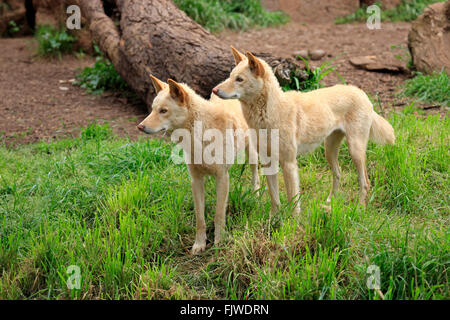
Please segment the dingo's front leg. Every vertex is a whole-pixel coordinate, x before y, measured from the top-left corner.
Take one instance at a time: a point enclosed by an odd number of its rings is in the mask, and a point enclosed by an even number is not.
[[[253,191],[256,191],[260,189],[260,182],[258,166],[257,164],[250,164],[251,169],[252,173],[252,187]]]
[[[287,161],[281,163],[286,190],[287,196],[289,201],[295,201],[294,212],[298,214],[300,211],[300,206],[298,198],[300,193],[299,182],[298,166],[295,158],[293,161]]]
[[[215,245],[217,245],[222,239],[225,232],[226,212],[227,203],[228,199],[229,187],[229,175],[227,170],[224,173],[216,177],[216,192],[217,196],[216,207],[216,213],[214,218],[215,226]]]
[[[195,242],[192,249],[192,254],[196,254],[200,252],[205,250],[206,246],[206,226],[204,214],[205,205],[204,198],[204,180],[203,176],[192,175],[191,185],[194,199],[194,203],[196,215],[196,237]]]
[[[277,173],[269,175],[266,175],[267,179],[268,187],[271,200],[272,207],[271,209],[271,213],[275,213],[279,208],[281,204],[280,201],[279,196],[278,175]]]
[[[252,174],[252,187],[253,191],[256,191],[260,189],[260,180],[258,166],[258,155],[257,151],[255,147],[255,143],[252,142],[251,138],[250,136],[246,149],[246,153],[248,161],[249,162]]]

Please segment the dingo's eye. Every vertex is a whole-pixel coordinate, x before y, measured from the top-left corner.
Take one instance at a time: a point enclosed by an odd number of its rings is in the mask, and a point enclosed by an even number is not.
[[[161,114],[163,114],[167,113],[168,110],[166,109],[162,109],[158,112]]]
[[[238,76],[236,79],[237,82],[242,82],[245,80],[243,78]]]

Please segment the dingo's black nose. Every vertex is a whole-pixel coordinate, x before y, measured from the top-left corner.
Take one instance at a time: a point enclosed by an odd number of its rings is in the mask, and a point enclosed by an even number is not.
[[[137,127],[138,130],[143,131],[144,131],[145,127],[145,126],[141,124],[140,123]]]

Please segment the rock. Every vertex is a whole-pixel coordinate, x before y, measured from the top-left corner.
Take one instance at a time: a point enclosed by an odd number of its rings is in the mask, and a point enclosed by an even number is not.
[[[326,56],[326,52],[323,50],[317,49],[319,50],[300,50],[293,53],[293,55],[295,58],[300,60],[299,57],[301,57],[307,60],[309,59],[314,60],[319,60]]]
[[[363,67],[363,66],[368,64],[375,63],[376,61],[376,56],[361,56],[359,57],[354,57],[349,60],[352,65],[356,67]]]
[[[299,56],[305,59],[308,59],[309,57],[308,50],[304,49],[306,50],[302,50],[296,51],[293,53],[294,58],[298,59]]]
[[[311,60],[319,60],[323,58],[326,54],[327,53],[323,50],[319,50],[321,49],[317,50],[311,50],[309,53],[309,57],[310,55]]]
[[[448,74],[450,71],[450,2],[434,4],[425,9],[424,13],[413,22],[408,37],[408,44],[414,64],[418,71],[429,74],[435,71],[439,72],[444,68]]]
[[[365,67],[366,70],[371,71],[381,72],[400,73],[404,71],[404,70],[401,66],[391,65],[377,62],[375,63],[367,64]]]
[[[362,56],[358,57],[353,57],[348,61],[355,67],[369,71],[379,72],[398,73],[407,72],[406,68],[400,63],[390,63],[383,60],[379,59],[375,56]]]

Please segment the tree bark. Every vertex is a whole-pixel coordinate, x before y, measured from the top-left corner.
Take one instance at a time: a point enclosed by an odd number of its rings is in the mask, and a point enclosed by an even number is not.
[[[149,75],[153,74],[163,80],[171,78],[177,81],[186,83],[204,97],[209,97],[213,87],[228,77],[234,63],[229,45],[222,42],[191,19],[170,0],[117,0],[113,1],[89,0],[78,0],[81,6],[83,17],[87,20],[93,39],[112,62],[118,72],[145,102],[149,110],[155,94]],[[277,66],[277,74],[289,80],[290,72],[298,67],[292,59],[283,59],[265,55],[264,57],[273,67]],[[120,24],[115,22],[105,13],[104,2],[109,6],[115,4],[120,14]]]

